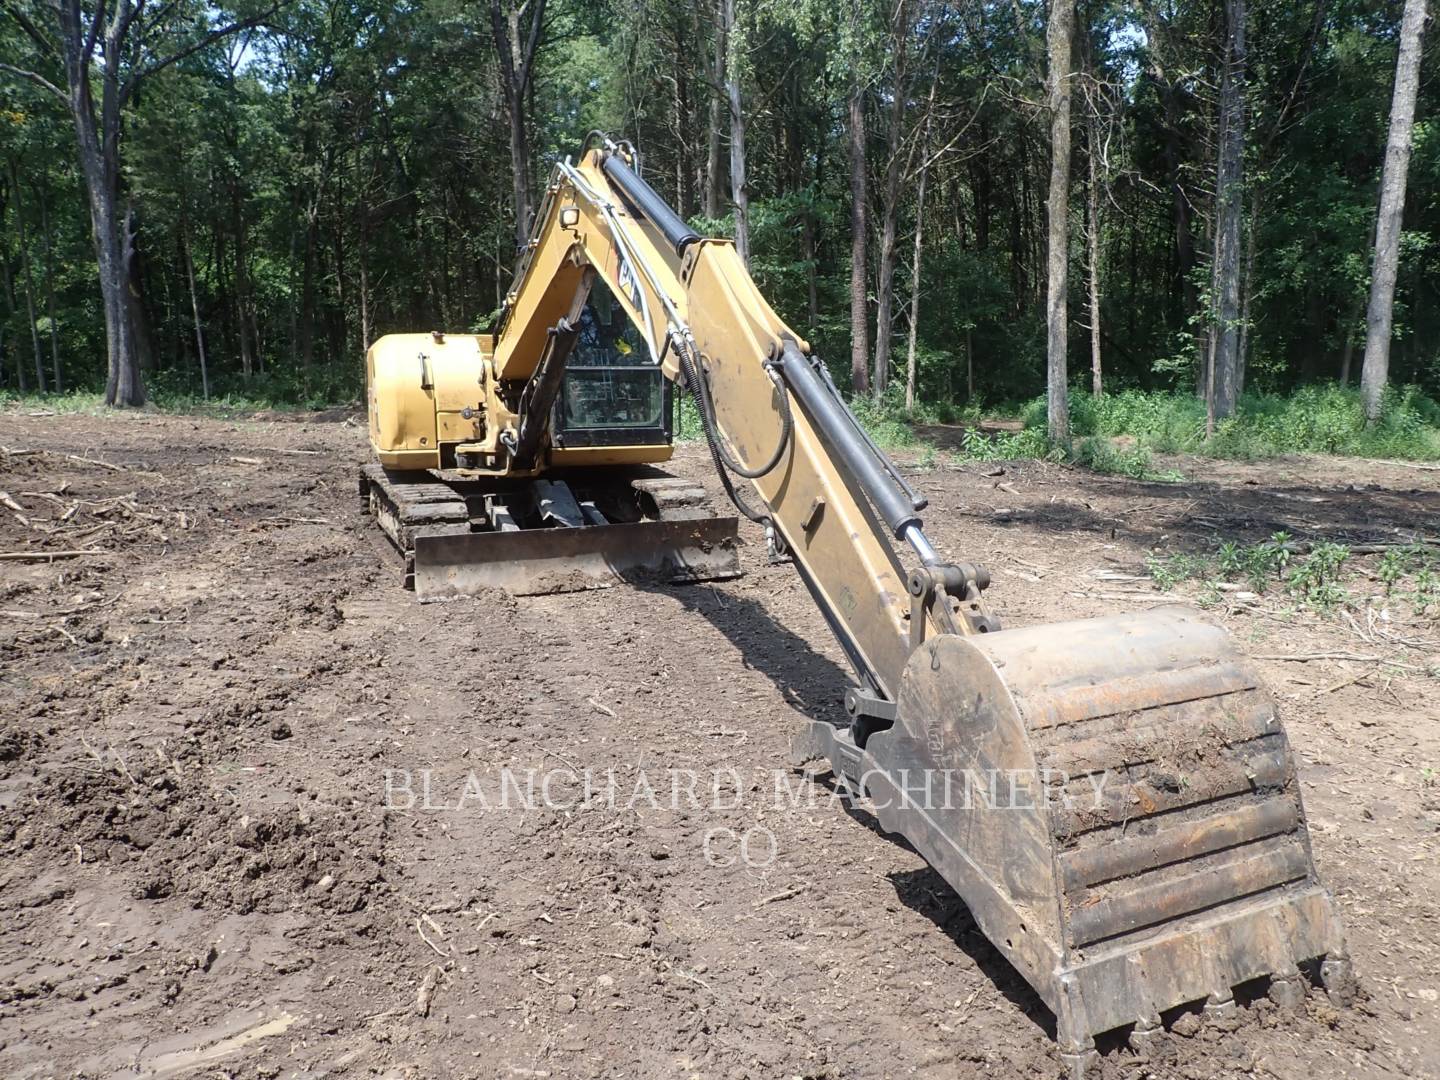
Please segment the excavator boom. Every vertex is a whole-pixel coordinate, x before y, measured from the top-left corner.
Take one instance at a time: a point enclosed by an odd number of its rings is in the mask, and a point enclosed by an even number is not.
[[[1352,979],[1338,910],[1316,875],[1293,760],[1272,699],[1224,631],[1183,608],[1003,631],[983,598],[990,577],[980,565],[943,560],[922,531],[925,503],[866,435],[805,343],[765,303],[729,241],[697,236],[638,175],[630,148],[607,142],[556,168],[486,364],[496,384],[524,387],[509,433],[492,421],[474,450],[493,469],[530,469],[540,444],[524,402],[544,402],[564,366],[563,340],[596,283],[603,283],[637,330],[654,364],[693,395],[722,486],[792,560],[855,670],[843,724],[813,720],[797,740],[797,761],[823,757],[850,790],[871,800],[883,828],[906,836],[966,902],[980,927],[1055,1013],[1061,1056],[1078,1077],[1095,1057],[1094,1035],[1123,1027],[1141,1050],[1159,1036],[1166,1010],[1197,1002],[1222,1019],[1235,1010],[1232,987],[1264,977],[1281,1005],[1297,1006],[1313,976],[1342,999]]]

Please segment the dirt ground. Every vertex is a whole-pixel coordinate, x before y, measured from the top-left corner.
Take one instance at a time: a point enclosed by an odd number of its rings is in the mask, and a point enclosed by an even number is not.
[[[400,587],[399,563],[357,508],[354,473],[367,451],[358,422],[38,415],[0,413],[0,552],[83,551],[52,562],[0,560],[0,1075],[7,1077],[1038,1077],[1058,1072],[1046,1010],[977,930],[955,894],[910,850],[817,792],[813,805],[777,805],[769,790],[804,714],[835,716],[846,681],[838,651],[790,567],[766,565],[760,537],[746,527],[745,576],[725,584],[421,605]],[[1440,654],[1435,623],[1389,602],[1322,617],[1269,593],[1253,599],[1224,595],[1216,612],[1271,681],[1297,752],[1318,867],[1344,910],[1363,993],[1353,1010],[1333,1010],[1317,992],[1293,1021],[1257,1000],[1237,1033],[1168,1034],[1158,1062],[1141,1063],[1120,1047],[1103,1057],[1104,1077],[1440,1077]],[[1312,458],[1245,466],[1181,460],[1185,484],[1148,484],[1047,464],[953,466],[915,474],[932,501],[926,525],[940,549],[991,567],[991,603],[1008,626],[1133,610],[1167,601],[1142,574],[1147,551],[1211,550],[1220,538],[1257,540],[1282,527],[1300,538],[1395,539],[1440,523],[1440,472]],[[497,797],[504,767],[613,774],[620,799],[574,797],[567,809],[506,808]],[[633,797],[637,779],[675,769],[722,777],[723,799],[701,788],[701,808]],[[676,471],[707,476],[699,447],[681,447]],[[455,807],[473,773],[487,798]]]

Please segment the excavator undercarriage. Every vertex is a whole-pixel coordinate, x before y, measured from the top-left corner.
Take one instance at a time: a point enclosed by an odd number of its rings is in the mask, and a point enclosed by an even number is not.
[[[517,593],[583,587],[639,572],[679,581],[735,574],[735,517],[714,517],[697,486],[645,469],[669,458],[671,428],[645,394],[674,382],[689,393],[723,492],[793,564],[854,669],[843,723],[813,720],[795,741],[795,764],[823,757],[848,792],[871,803],[881,827],[905,837],[958,893],[986,935],[1054,1012],[1060,1053],[1072,1076],[1082,1077],[1095,1057],[1095,1035],[1123,1029],[1137,1051],[1151,1048],[1175,1010],[1199,1004],[1217,1026],[1234,1023],[1237,987],[1262,981],[1280,1006],[1299,1006],[1313,983],[1343,1002],[1354,985],[1338,908],[1317,877],[1293,757],[1271,696],[1222,628],[1183,608],[1006,630],[985,601],[990,576],[979,564],[945,561],[921,527],[925,501],[865,433],[810,348],[764,302],[730,241],[700,238],[636,172],[633,148],[607,141],[555,170],[495,336],[397,335],[369,350],[371,439],[380,462],[361,473],[362,500],[410,562],[411,583],[422,600],[500,587]],[[603,390],[609,419],[586,426],[587,405]]]

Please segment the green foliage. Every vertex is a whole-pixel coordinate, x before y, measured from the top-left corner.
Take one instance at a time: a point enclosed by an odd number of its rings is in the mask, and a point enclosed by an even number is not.
[[[1013,432],[1007,431],[989,435],[973,427],[963,432],[958,459],[982,462],[1008,461],[1031,459],[1060,460],[1064,455],[1051,446],[1043,429],[1027,428]]]
[[[1386,393],[1381,421],[1367,428],[1359,393],[1331,384],[1303,387],[1292,395],[1244,395],[1237,415],[1220,423],[1212,439],[1205,438],[1206,419],[1204,403],[1190,394],[1131,390],[1098,398],[1080,392],[1070,395],[1072,433],[1077,437],[1132,436],[1139,446],[1160,453],[1194,453],[1213,457],[1255,459],[1305,452],[1380,458],[1440,460],[1440,405],[1414,387],[1393,388]],[[1028,426],[1044,426],[1044,398],[1028,402],[1022,414]]]
[[[1147,556],[1145,564],[1148,572],[1159,588],[1165,591],[1172,591],[1177,584],[1203,577],[1207,569],[1207,561],[1198,556],[1184,553],[1179,553],[1164,557],[1153,554]]]
[[[1440,555],[1432,545],[1411,545],[1392,549],[1383,553],[1376,574],[1384,587],[1385,595],[1408,600],[1417,614],[1424,614],[1440,604]]]
[[[1118,446],[1110,438],[1091,436],[1083,439],[1075,446],[1074,461],[1097,472],[1121,475],[1139,480],[1177,482],[1184,478],[1176,469],[1159,471],[1154,468],[1150,451],[1144,445]]]
[[[1183,582],[1198,581],[1213,600],[1220,591],[1220,583],[1241,582],[1254,593],[1264,593],[1273,586],[1304,607],[1322,612],[1355,602],[1354,593],[1344,579],[1354,555],[1347,544],[1321,540],[1301,549],[1286,532],[1276,532],[1269,540],[1248,546],[1232,541],[1222,542],[1211,556],[1193,553],[1151,554],[1146,561],[1147,571],[1160,589],[1170,591]],[[1440,605],[1440,556],[1432,546],[1415,545],[1387,550],[1379,559],[1374,573],[1385,587],[1385,595],[1405,600],[1418,617]]]
[[[1286,590],[1307,606],[1327,610],[1347,600],[1350,595],[1339,581],[1340,569],[1350,555],[1349,548],[1342,544],[1320,542],[1315,544],[1303,559],[1289,566],[1282,578]]]
[[[912,447],[919,441],[902,409],[897,406],[897,401],[893,396],[879,403],[866,396],[856,396],[849,401],[851,410],[876,444],[885,449],[900,449]]]

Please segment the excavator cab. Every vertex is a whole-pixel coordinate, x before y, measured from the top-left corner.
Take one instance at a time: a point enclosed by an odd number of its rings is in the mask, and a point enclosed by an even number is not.
[[[652,358],[640,334],[603,282],[594,282],[582,313],[578,335],[568,360],[564,382],[554,404],[551,422],[551,445],[563,449],[616,446],[670,446],[673,440],[673,386]]]

